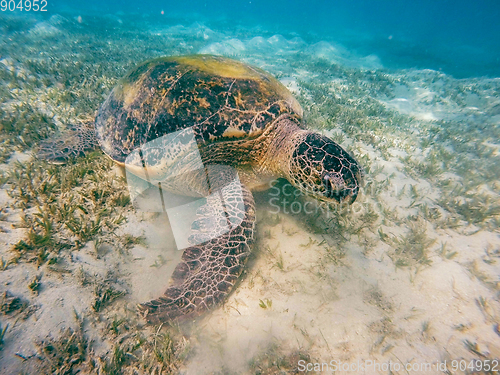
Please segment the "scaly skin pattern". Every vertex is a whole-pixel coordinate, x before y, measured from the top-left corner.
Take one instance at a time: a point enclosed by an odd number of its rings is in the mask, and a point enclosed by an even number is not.
[[[66,162],[71,158],[79,157],[85,155],[87,151],[97,148],[98,146],[97,140],[95,136],[94,123],[92,122],[76,123],[70,127],[57,138],[49,138],[43,141],[37,148],[35,153],[37,157],[46,160],[48,160],[55,164],[62,164]]]
[[[195,317],[223,302],[239,278],[250,253],[254,235],[255,209],[251,189],[259,189],[278,177],[286,178],[298,189],[320,200],[333,203],[352,203],[358,196],[363,176],[362,168],[343,148],[325,136],[306,130],[302,120],[303,112],[298,102],[282,84],[264,71],[224,57],[203,55],[158,58],[142,63],[122,78],[99,109],[95,122],[95,133],[90,126],[81,126],[67,132],[54,142],[46,142],[39,153],[56,161],[79,155],[96,144],[114,161],[127,167],[128,172],[174,193],[207,198],[206,204],[200,207],[192,225],[191,246],[184,250],[181,262],[174,271],[171,284],[163,296],[139,306],[147,321],[153,323],[179,321]]]
[[[184,250],[181,261],[174,271],[172,278],[172,285],[165,291],[164,295],[140,306],[145,318],[149,323],[157,324],[174,320],[181,321],[199,315],[224,301],[241,274],[249,255],[254,236],[255,214],[254,200],[251,192],[237,181],[224,186],[220,191],[224,205],[224,216],[228,221],[241,222],[228,231],[199,245],[193,246]],[[209,201],[197,211],[199,217],[193,225],[193,237],[201,233],[209,236],[220,232],[218,223],[213,217],[218,217],[214,211],[217,205]]]
[[[261,70],[233,60],[217,56],[199,55],[161,58],[145,62],[122,78],[99,110],[95,123],[95,135],[103,151],[119,164],[133,165],[135,169],[130,172],[143,179],[141,170],[147,168],[147,179],[159,183],[166,189],[179,194],[207,197],[207,203],[198,210],[198,218],[192,223],[192,246],[184,250],[181,262],[174,271],[171,284],[163,296],[139,306],[149,323],[179,321],[195,317],[222,303],[233,288],[242,272],[251,250],[255,219],[254,201],[250,190],[261,186],[278,177],[287,178],[296,188],[323,201],[350,204],[357,198],[362,178],[362,170],[356,161],[336,143],[326,137],[304,129],[301,107],[288,90],[274,78]],[[204,175],[210,165],[222,165],[237,173],[239,178],[228,177],[224,172],[207,184]],[[195,167],[200,157],[204,168]],[[214,192],[224,199],[218,200],[213,197]]]
[[[298,142],[292,143],[287,170],[289,180],[294,181],[296,186],[307,194],[315,196],[321,200],[334,200],[338,203],[352,204],[357,198],[363,178],[363,171],[357,162],[340,146],[325,136],[313,132],[301,131],[296,138]]]

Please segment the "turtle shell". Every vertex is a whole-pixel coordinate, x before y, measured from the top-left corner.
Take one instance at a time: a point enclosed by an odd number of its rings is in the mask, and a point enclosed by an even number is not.
[[[165,57],[144,62],[123,77],[99,109],[95,123],[96,136],[104,152],[118,163],[122,163],[133,150],[155,139],[183,129],[192,128],[198,143],[216,142],[230,138],[241,139],[247,137],[256,137],[279,116],[287,114],[300,124],[303,112],[300,105],[288,90],[276,79],[262,70],[228,58],[208,55],[195,55],[191,56]]]

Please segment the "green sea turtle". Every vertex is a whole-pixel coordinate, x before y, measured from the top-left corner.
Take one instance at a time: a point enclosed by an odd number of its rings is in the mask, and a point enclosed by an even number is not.
[[[70,142],[61,141],[41,150],[50,150],[52,160],[77,154],[93,143],[94,136],[104,153],[137,176],[156,182],[162,182],[162,187],[175,193],[209,198],[197,211],[198,218],[191,224],[193,245],[186,248],[173,274],[171,284],[162,297],[140,305],[147,321],[155,323],[196,316],[223,302],[241,274],[250,252],[254,234],[255,211],[252,191],[281,176],[305,193],[325,202],[353,203],[358,194],[362,178],[362,168],[344,149],[327,137],[306,129],[302,120],[303,110],[291,93],[277,80],[262,70],[228,58],[206,55],[159,58],[142,63],[121,79],[100,108],[92,131],[74,131]],[[144,148],[153,143],[154,147]]]

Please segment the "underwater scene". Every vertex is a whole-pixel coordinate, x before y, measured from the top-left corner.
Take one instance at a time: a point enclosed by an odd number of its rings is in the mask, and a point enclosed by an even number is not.
[[[497,374],[500,369],[500,7],[495,1],[459,2],[329,1],[244,1],[138,2],[37,0],[1,0],[0,9],[0,374]]]

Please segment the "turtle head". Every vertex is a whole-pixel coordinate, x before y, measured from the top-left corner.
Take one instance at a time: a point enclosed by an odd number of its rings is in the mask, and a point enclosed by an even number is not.
[[[306,132],[299,139],[293,148],[290,156],[288,172],[288,179],[294,186],[305,193],[323,201],[350,204],[355,201],[362,183],[363,171],[359,164],[345,150],[332,140],[322,135],[311,132]]]

